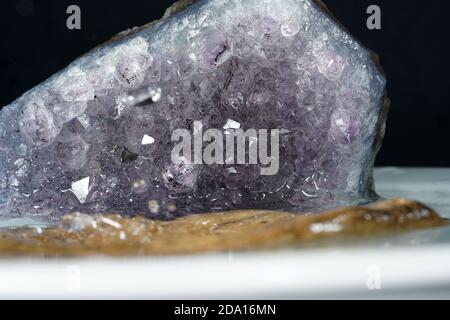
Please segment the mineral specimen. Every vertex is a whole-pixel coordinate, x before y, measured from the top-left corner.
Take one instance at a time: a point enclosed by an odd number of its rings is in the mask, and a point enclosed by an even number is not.
[[[31,215],[58,217],[68,212],[138,214],[161,217],[218,210],[253,208],[308,210],[367,202],[375,198],[372,180],[372,167],[383,134],[386,108],[383,103],[385,79],[372,54],[332,18],[324,6],[315,0],[185,0],[171,7],[162,20],[124,33],[74,62],[64,70],[2,109],[0,116],[0,216]],[[173,154],[179,138],[183,138],[182,152]]]

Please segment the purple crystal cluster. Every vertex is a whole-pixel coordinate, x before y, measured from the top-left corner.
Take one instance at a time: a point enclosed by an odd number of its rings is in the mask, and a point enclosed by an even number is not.
[[[68,212],[138,214],[161,217],[218,210],[253,208],[310,210],[369,201],[374,195],[372,187],[372,170],[376,153],[376,145],[384,120],[382,104],[386,81],[370,53],[338,24],[315,0],[201,0],[149,26],[126,32],[74,62],[64,70],[2,109],[0,116],[0,216],[34,215],[56,217]],[[171,134],[179,128],[195,132],[194,121],[202,121],[203,129],[231,127],[280,130],[279,154],[273,155],[279,162],[278,174],[261,176],[260,164],[219,164],[173,163]]]

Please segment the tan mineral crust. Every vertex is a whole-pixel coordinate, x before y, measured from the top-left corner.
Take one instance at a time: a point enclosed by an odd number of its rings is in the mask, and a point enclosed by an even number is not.
[[[316,214],[295,214],[273,211],[255,211],[251,210],[195,215],[185,217],[170,221],[157,221],[138,216],[129,218],[116,215],[101,215],[91,216],[79,214],[65,215],[58,226],[42,229],[21,229],[0,231],[0,256],[42,256],[46,257],[98,255],[129,256],[187,254],[226,251],[232,250],[269,249],[306,244],[314,240],[336,238],[340,236],[354,236],[363,237],[383,234],[395,231],[403,231],[443,226],[448,223],[431,209],[417,202],[404,199],[395,199],[375,203],[369,206],[344,208]]]

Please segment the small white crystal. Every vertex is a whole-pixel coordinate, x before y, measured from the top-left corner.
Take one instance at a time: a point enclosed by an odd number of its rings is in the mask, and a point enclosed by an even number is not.
[[[310,225],[310,229],[311,231],[316,234],[323,233],[334,233],[342,231],[342,226],[338,224],[332,223],[318,223]]]
[[[92,216],[78,212],[75,212],[75,213],[64,216],[61,222],[64,227],[69,230],[77,231],[85,229],[89,227],[96,228],[96,222]]]
[[[89,189],[90,177],[87,177],[72,183],[71,188],[71,190],[73,193],[77,198],[81,204],[85,204],[87,197],[89,193]]]
[[[227,130],[228,129],[240,129],[241,125],[240,123],[231,119],[228,119],[226,123],[223,127],[223,129]]]
[[[300,24],[295,20],[290,20],[281,26],[281,32],[284,37],[290,38],[295,36],[300,30]]]
[[[154,143],[155,141],[156,140],[152,137],[148,135],[144,135],[144,136],[141,143],[143,145],[150,145]]]
[[[148,207],[151,213],[156,214],[159,212],[160,208],[159,202],[155,200],[150,200],[148,203]]]
[[[152,90],[151,94],[151,98],[153,102],[157,102],[161,99],[162,95],[162,91],[161,88],[157,88],[156,90]]]
[[[120,224],[117,222],[109,218],[103,217],[100,218],[101,222],[102,222],[117,229],[121,229],[122,228],[121,224]]]

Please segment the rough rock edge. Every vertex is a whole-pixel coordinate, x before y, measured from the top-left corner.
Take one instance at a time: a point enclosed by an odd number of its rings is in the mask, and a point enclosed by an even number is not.
[[[125,31],[123,31],[118,34],[110,39],[107,43],[114,41],[119,40],[132,34],[136,33],[142,30],[153,26],[159,23],[164,21],[170,17],[182,11],[199,0],[179,0],[166,9],[164,15],[159,19],[148,23],[142,26],[133,28]]]
[[[167,9],[166,10],[164,15],[161,20],[163,20],[168,18],[176,13],[177,13],[183,10],[192,4],[198,1],[199,0],[179,0],[173,4]]]

